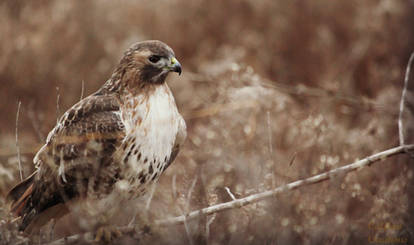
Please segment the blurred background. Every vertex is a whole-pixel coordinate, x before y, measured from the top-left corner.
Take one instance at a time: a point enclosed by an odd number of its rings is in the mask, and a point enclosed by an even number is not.
[[[154,218],[161,219],[231,200],[224,187],[229,188],[236,197],[242,197],[336,168],[379,151],[398,145],[397,116],[405,69],[410,54],[414,49],[414,2],[399,0],[332,1],[328,0],[305,1],[245,0],[170,0],[110,1],[106,0],[64,1],[43,0],[35,1],[11,0],[0,2],[0,157],[0,219],[7,215],[3,197],[19,179],[16,139],[16,118],[19,100],[18,140],[24,176],[28,176],[33,170],[32,159],[61,114],[81,98],[96,91],[109,77],[126,48],[136,41],[158,38],[172,47],[183,68],[182,76],[171,75],[168,82],[174,93],[178,107],[186,119],[188,130],[188,139],[177,159],[160,180],[151,203]],[[150,243],[195,244],[373,244],[383,238],[400,238],[408,244],[414,243],[413,161],[406,156],[397,156],[368,168],[315,185],[302,188],[259,203],[191,221],[186,229],[181,225],[155,229],[156,236],[148,238]],[[57,225],[57,234],[74,234],[68,221]],[[3,233],[16,234],[5,226],[0,226]],[[136,241],[130,236],[124,243]],[[187,194],[193,185],[191,197]]]

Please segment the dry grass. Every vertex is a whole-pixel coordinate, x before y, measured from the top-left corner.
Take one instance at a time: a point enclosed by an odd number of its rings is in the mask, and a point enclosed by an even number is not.
[[[169,81],[181,112],[185,115],[188,127],[188,139],[177,160],[161,178],[151,203],[150,214],[139,212],[138,223],[174,216],[211,205],[231,200],[226,187],[238,198],[332,169],[379,151],[398,145],[397,117],[405,66],[414,45],[413,24],[413,5],[408,1],[331,1],[327,0],[307,1],[236,0],[222,1],[147,0],[139,1],[61,1],[44,0],[35,2],[17,1],[0,2],[0,82],[0,109],[4,116],[0,120],[0,207],[0,219],[8,218],[3,196],[20,178],[15,143],[15,120],[18,102],[22,100],[19,122],[19,145],[24,176],[33,171],[31,159],[56,121],[56,101],[59,93],[59,114],[80,99],[83,82],[85,95],[93,92],[108,78],[125,48],[135,41],[147,39],[161,39],[173,48],[184,69],[182,77],[170,76]],[[374,166],[320,184],[299,189],[259,203],[189,222],[184,226],[152,227],[151,234],[131,235],[118,240],[117,244],[132,244],[138,240],[142,243],[207,244],[367,244],[369,237],[408,238],[406,245],[414,241],[413,163],[407,156],[398,156]],[[53,239],[94,228],[73,215],[57,223]],[[19,237],[14,226],[2,221],[0,225],[0,244],[15,244],[25,238]],[[126,225],[134,214],[133,208],[127,208],[113,225]],[[41,235],[26,242],[35,244],[52,240],[47,227]],[[189,200],[189,190],[194,182],[194,187]],[[136,205],[146,209],[143,202]]]

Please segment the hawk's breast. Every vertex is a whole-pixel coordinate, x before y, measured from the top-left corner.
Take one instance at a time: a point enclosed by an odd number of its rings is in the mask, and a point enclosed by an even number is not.
[[[130,184],[130,191],[139,195],[146,190],[147,185],[151,182],[156,180],[165,169],[170,158],[174,146],[181,121],[183,120],[177,109],[172,93],[166,84],[157,86],[154,90],[147,94],[143,94],[129,98],[125,106],[121,108],[121,118],[125,126],[126,136],[122,144],[117,153],[118,158],[121,164],[123,170],[121,174],[126,181]]]

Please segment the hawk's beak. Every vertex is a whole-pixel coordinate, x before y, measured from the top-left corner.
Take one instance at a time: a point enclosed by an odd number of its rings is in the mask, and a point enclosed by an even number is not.
[[[182,69],[181,65],[175,57],[172,57],[170,60],[170,65],[168,67],[170,71],[176,72],[180,75],[181,75]]]

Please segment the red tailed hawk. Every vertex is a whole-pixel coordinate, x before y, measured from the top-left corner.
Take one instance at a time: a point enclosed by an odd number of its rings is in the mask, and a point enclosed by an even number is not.
[[[174,98],[165,80],[170,72],[181,74],[181,66],[170,47],[159,41],[145,41],[134,44],[127,50],[111,77],[98,91],[77,103],[64,114],[48,136],[46,143],[35,156],[34,161],[37,170],[29,177],[11,190],[8,197],[12,201],[11,209],[14,214],[21,217],[20,230],[30,231],[41,226],[52,218],[58,218],[69,211],[66,204],[87,198],[104,198],[121,182],[128,184],[129,188],[123,189],[129,198],[135,198],[141,196],[152,182],[156,181],[177,156],[178,152],[186,137],[186,125],[176,106]]]

